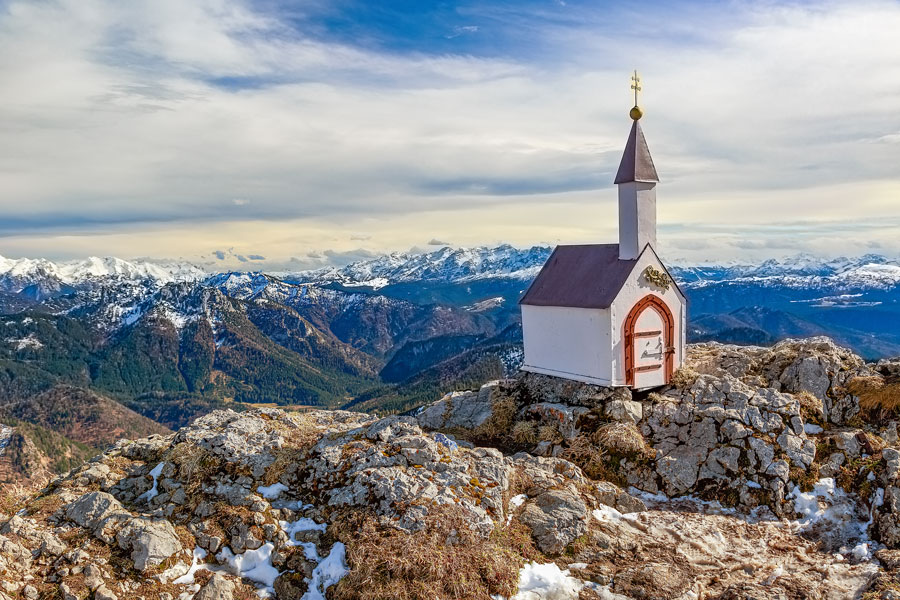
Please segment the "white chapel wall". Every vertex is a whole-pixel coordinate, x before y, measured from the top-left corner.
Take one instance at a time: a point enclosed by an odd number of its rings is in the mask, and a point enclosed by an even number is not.
[[[523,370],[605,385],[610,385],[611,367],[610,309],[592,309],[522,305],[522,318],[525,353]]]
[[[637,182],[618,184],[618,203],[620,258],[627,260],[631,260],[638,257],[643,249],[648,243],[655,247],[656,241],[657,216],[655,183]]]

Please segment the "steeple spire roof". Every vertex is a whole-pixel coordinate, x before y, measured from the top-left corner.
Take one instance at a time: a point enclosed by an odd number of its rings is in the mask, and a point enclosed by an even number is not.
[[[617,184],[635,182],[660,182],[645,138],[638,120],[634,120],[621,162],[614,183]]]
[[[638,103],[638,97],[642,89],[641,80],[636,69],[631,78],[631,88],[634,92],[634,107],[630,110],[629,115],[634,121],[615,180],[615,184],[634,182],[650,182],[657,183],[659,179],[643,133],[638,121],[644,114]]]

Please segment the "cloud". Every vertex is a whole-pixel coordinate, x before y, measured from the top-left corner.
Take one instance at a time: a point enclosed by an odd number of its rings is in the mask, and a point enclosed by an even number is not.
[[[379,253],[363,249],[358,249],[346,251],[341,251],[329,249],[322,253],[324,257],[331,265],[342,266],[362,260],[370,259],[379,256]]]
[[[226,257],[226,252],[219,250],[217,250],[212,253],[218,260],[224,260]]]
[[[637,8],[538,2],[477,4],[419,27],[414,47],[401,45],[410,33],[398,27],[387,35],[356,22],[341,33],[330,25],[339,7],[313,2],[289,13],[280,5],[239,1],[124,3],[109,0],[10,1],[0,5],[0,84],[5,92],[0,127],[14,143],[0,145],[0,253],[36,248],[39,253],[129,251],[128,239],[140,234],[151,252],[165,236],[164,253],[204,255],[235,240],[277,262],[316,248],[332,247],[342,261],[358,240],[380,249],[409,247],[432,225],[456,241],[575,239],[588,234],[606,242],[611,181],[627,134],[628,72],[636,62],[644,71],[644,128],[660,173],[660,223],[684,223],[680,245],[700,237],[702,228],[819,218],[834,221],[865,215],[874,223],[895,212],[900,185],[896,106],[900,105],[900,49],[893,33],[900,28],[900,5],[889,3],[654,5],[654,19],[634,18]],[[515,214],[553,220],[553,233],[541,233],[542,223],[503,218]],[[288,224],[309,234],[303,239],[286,231]],[[871,231],[894,248],[884,228]],[[564,205],[569,213],[553,216],[550,210]],[[721,252],[747,251],[725,243]]]
[[[876,139],[877,142],[892,144],[900,144],[900,132],[894,133],[881,136]]]
[[[467,25],[465,26],[457,26],[453,27],[453,32],[445,37],[448,39],[453,39],[463,35],[472,34],[477,33],[480,29],[480,27],[476,25]]]
[[[236,257],[238,261],[243,262],[248,262],[248,258],[242,255],[238,254],[234,256]]]
[[[453,245],[449,242],[442,241],[436,238],[432,238],[427,244],[430,246],[448,246]]]
[[[261,255],[255,254],[251,254],[247,256],[248,259],[252,261],[262,261],[266,260],[266,257]]]

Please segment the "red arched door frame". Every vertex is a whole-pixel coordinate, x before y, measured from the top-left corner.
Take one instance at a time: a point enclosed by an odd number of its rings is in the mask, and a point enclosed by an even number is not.
[[[665,372],[665,383],[668,384],[671,380],[674,368],[674,318],[670,309],[660,297],[650,294],[639,300],[629,312],[624,323],[624,341],[626,385],[635,386],[635,360],[634,351],[635,325],[639,316],[648,308],[656,310],[660,315],[664,323],[664,329],[663,333],[665,346],[664,368]]]

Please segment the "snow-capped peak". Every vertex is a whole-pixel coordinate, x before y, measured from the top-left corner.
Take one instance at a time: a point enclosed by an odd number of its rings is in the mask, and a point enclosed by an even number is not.
[[[0,287],[8,291],[19,292],[22,288],[35,284],[44,284],[49,279],[61,284],[75,286],[90,280],[100,278],[117,278],[137,281],[150,280],[160,285],[178,281],[194,281],[208,275],[203,269],[192,264],[177,262],[161,262],[146,260],[129,261],[113,257],[89,257],[85,259],[61,262],[55,262],[44,259],[33,259],[27,258],[11,259],[0,256]]]
[[[456,248],[446,247],[424,254],[397,252],[357,262],[338,268],[331,267],[297,274],[293,277],[301,281],[320,282],[336,282],[349,286],[368,286],[376,289],[392,283],[419,281],[435,281],[458,282],[493,277],[501,277],[527,280],[533,278],[549,256],[552,249],[547,246],[536,246],[520,250],[506,243],[495,247]]]

